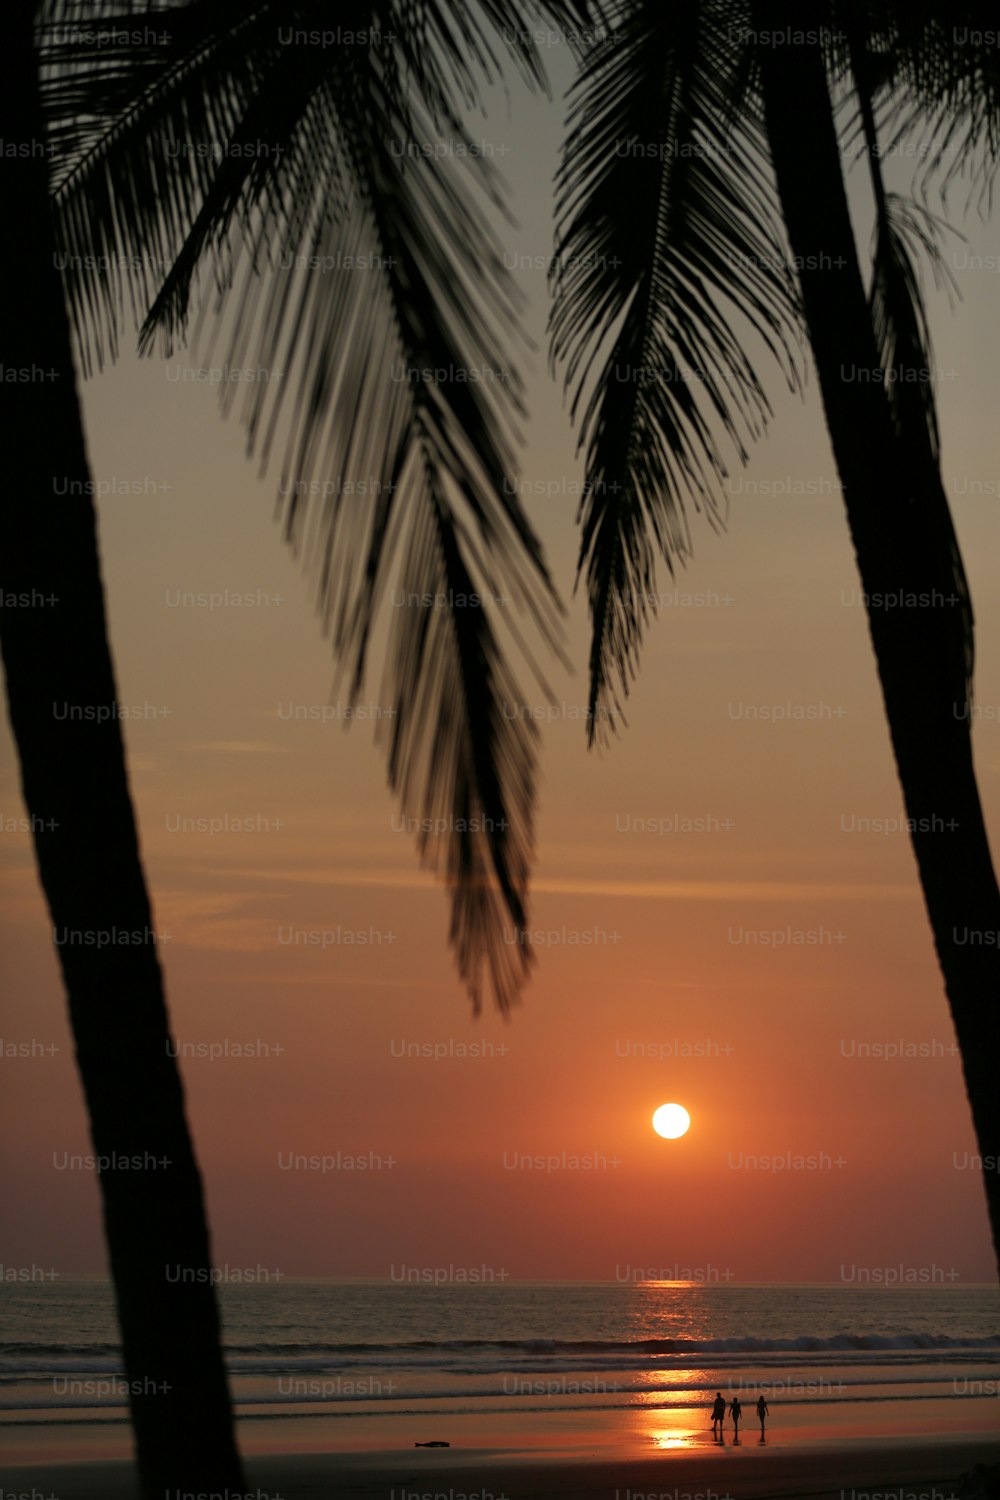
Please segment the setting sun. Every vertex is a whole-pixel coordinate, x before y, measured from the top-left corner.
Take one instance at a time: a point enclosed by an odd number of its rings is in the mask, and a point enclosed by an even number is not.
[[[654,1113],[652,1120],[654,1130],[664,1139],[675,1139],[684,1135],[690,1127],[690,1115],[684,1107],[676,1103],[667,1103],[660,1106]]]

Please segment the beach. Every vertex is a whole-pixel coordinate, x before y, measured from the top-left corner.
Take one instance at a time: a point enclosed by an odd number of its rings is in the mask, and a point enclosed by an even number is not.
[[[829,1500],[980,1500],[1000,1493],[997,1483],[971,1482],[979,1466],[1000,1466],[995,1399],[968,1403],[930,1401],[918,1417],[890,1403],[884,1411],[881,1436],[876,1423],[818,1406],[808,1421],[771,1423],[764,1444],[751,1412],[736,1444],[728,1416],[721,1443],[713,1436],[708,1412],[684,1415],[657,1409],[553,1413],[526,1423],[499,1416],[394,1416],[345,1426],[323,1416],[240,1424],[239,1437],[246,1473],[246,1490],[226,1494],[194,1487],[167,1491],[162,1500],[296,1500],[333,1496],[378,1497],[382,1500],[522,1500],[577,1496],[600,1500],[764,1500],[769,1497]],[[7,1500],[124,1500],[137,1494],[127,1425],[109,1424],[87,1428],[41,1424],[9,1430],[0,1493]],[[415,1446],[432,1441],[449,1443],[448,1448]]]
[[[983,1463],[999,1463],[997,1293],[994,1287],[915,1291],[818,1286],[755,1287],[528,1283],[472,1288],[305,1281],[225,1291],[226,1344],[248,1492],[256,1500],[344,1494],[396,1500],[510,1500],[520,1496],[593,1495],[625,1500],[718,1500],[778,1496],[833,1496],[845,1500],[958,1500],[960,1477]],[[46,1324],[27,1292],[7,1295],[11,1339],[0,1352],[0,1500],[109,1500],[135,1493],[121,1363],[106,1282],[68,1281],[45,1291]],[[195,1486],[166,1494],[162,1500],[229,1500]],[[728,1405],[721,1441],[712,1430],[711,1411],[717,1389]],[[768,1404],[764,1443],[754,1411],[761,1394]],[[739,1442],[733,1441],[732,1397],[743,1406]]]
[[[366,1496],[392,1500],[515,1500],[530,1497],[578,1496],[596,1500],[762,1500],[766,1497],[809,1497],[814,1500],[953,1500],[990,1491],[964,1489],[960,1480],[978,1465],[1000,1463],[1000,1438],[914,1439],[904,1445],[897,1440],[761,1450],[751,1441],[739,1449],[663,1452],[656,1456],[624,1448],[614,1456],[575,1448],[560,1450],[404,1450],[344,1453],[287,1453],[253,1457],[247,1463],[247,1492],[255,1500],[302,1500],[307,1497]],[[20,1466],[3,1473],[4,1496],[45,1496],[49,1500],[122,1500],[136,1493],[132,1465],[121,1461]],[[165,1500],[210,1500],[207,1494],[183,1491],[166,1495]]]

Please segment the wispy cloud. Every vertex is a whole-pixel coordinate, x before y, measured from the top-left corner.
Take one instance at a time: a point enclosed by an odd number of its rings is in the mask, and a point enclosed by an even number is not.
[[[916,886],[903,883],[851,882],[806,882],[800,881],[608,879],[599,876],[587,877],[555,876],[532,881],[533,893],[571,894],[609,898],[670,899],[702,901],[781,902],[897,900],[915,897]],[[432,888],[437,884],[431,875],[415,871],[373,868],[365,871],[342,869],[251,869],[244,867],[219,868],[218,872],[255,881],[264,879],[276,885],[283,883],[409,889]]]

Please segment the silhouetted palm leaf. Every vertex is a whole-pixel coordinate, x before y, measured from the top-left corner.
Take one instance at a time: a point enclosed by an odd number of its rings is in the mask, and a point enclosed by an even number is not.
[[[956,642],[956,701],[971,701],[974,666],[974,616],[967,576],[940,472],[940,447],[930,333],[918,268],[921,256],[930,264],[936,285],[957,296],[957,285],[941,254],[940,241],[947,226],[914,203],[885,190],[873,84],[879,71],[863,37],[856,30],[851,37],[850,63],[872,181],[876,215],[873,276],[870,298],[874,333],[902,463],[912,465],[914,475],[922,475],[911,492],[922,501],[922,514],[912,520],[930,536],[936,535],[942,556],[949,558],[953,591],[958,599],[961,640]]]
[[[390,714],[388,775],[417,827],[421,859],[444,875],[453,891],[452,941],[477,1008],[485,963],[501,1010],[511,1004],[531,961],[522,937],[531,842],[536,732],[533,722],[504,710],[525,698],[504,660],[497,629],[523,613],[547,644],[555,643],[557,605],[539,545],[516,498],[512,457],[522,393],[507,350],[518,313],[495,234],[466,181],[500,204],[500,184],[458,117],[496,63],[484,22],[456,0],[342,3],[331,24],[329,6],[200,0],[127,15],[92,0],[90,13],[124,33],[160,19],[167,40],[144,51],[110,45],[88,59],[59,33],[58,15],[43,42],[54,155],[54,202],[72,312],[85,365],[114,352],[126,303],[143,312],[142,346],[158,338],[167,352],[184,336],[201,269],[212,268],[217,312],[239,282],[229,325],[229,364],[258,366],[272,375],[244,386],[249,443],[265,464],[276,436],[284,435],[283,510],[286,534],[313,570],[320,609],[355,695],[362,687],[370,638],[394,577],[404,597],[390,626],[382,702]],[[542,76],[521,11],[492,0],[485,15],[531,80]],[[297,46],[287,37],[332,26],[370,34],[365,46]],[[374,500],[348,498],[340,478],[366,484]]]
[[[586,395],[579,440],[587,451],[579,568],[586,573],[593,632],[590,666],[589,738],[603,737],[622,709],[614,681],[627,696],[648,614],[655,609],[655,552],[670,568],[690,555],[688,503],[720,522],[719,484],[728,472],[715,433],[721,427],[742,462],[748,440],[761,434],[769,409],[766,394],[745,346],[755,337],[775,356],[788,382],[797,383],[798,302],[775,215],[762,138],[750,114],[733,105],[746,90],[746,60],[730,5],[665,6],[661,0],[627,0],[613,9],[613,40],[588,52],[575,90],[559,180],[555,302],[551,323],[553,360],[565,363],[575,415]]]
[[[944,199],[956,179],[968,179],[970,195],[982,207],[990,201],[1000,148],[1000,49],[974,42],[975,37],[997,36],[998,18],[993,0],[960,0],[945,11],[933,0],[908,0],[905,5],[882,0],[846,7],[855,25],[865,29],[873,70],[873,92],[881,96],[877,109],[884,153],[896,153],[904,141],[917,165],[916,182],[924,195],[936,183]]]

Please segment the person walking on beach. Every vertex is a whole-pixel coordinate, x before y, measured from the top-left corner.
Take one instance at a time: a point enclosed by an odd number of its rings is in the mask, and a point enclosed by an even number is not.
[[[763,1440],[765,1433],[765,1419],[768,1414],[768,1407],[765,1399],[762,1394],[757,1401],[757,1415],[760,1423],[761,1437]]]
[[[712,1411],[712,1416],[713,1434],[721,1438],[722,1436],[725,1413],[725,1401],[720,1392],[717,1392]]]
[[[731,1403],[730,1409],[730,1413],[732,1417],[734,1429],[734,1441],[738,1441],[739,1425],[741,1414],[741,1405],[738,1397],[734,1397]]]

